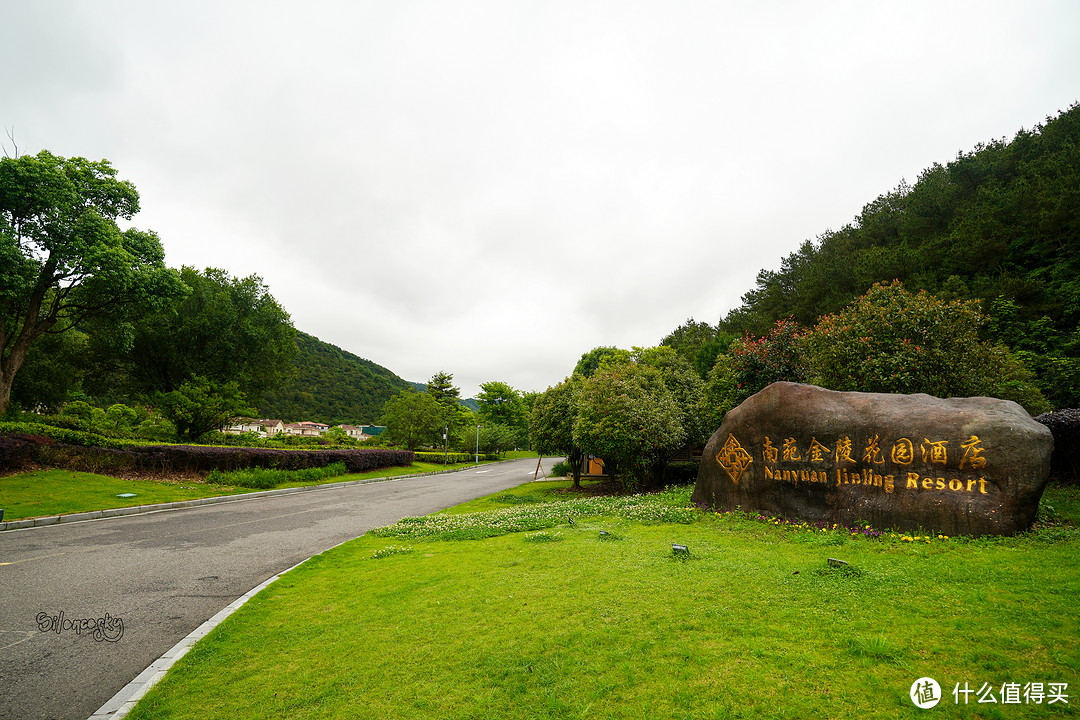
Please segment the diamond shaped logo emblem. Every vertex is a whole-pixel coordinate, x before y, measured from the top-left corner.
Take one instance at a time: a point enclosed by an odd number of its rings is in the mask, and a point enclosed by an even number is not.
[[[746,469],[753,461],[752,457],[740,444],[733,434],[729,433],[728,437],[720,451],[716,456],[717,462],[727,473],[736,485],[740,478]]]

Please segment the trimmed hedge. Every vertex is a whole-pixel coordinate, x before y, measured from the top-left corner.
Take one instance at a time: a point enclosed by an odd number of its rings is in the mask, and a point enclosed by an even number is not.
[[[429,463],[440,464],[452,464],[468,462],[474,462],[476,459],[476,454],[472,453],[466,453],[452,452],[448,454],[441,452],[433,452],[415,451],[416,460]],[[482,453],[479,457],[486,461],[493,461],[498,459],[497,454],[491,453]]]
[[[109,451],[126,454],[130,453],[136,457],[139,466],[191,472],[208,472],[215,469],[224,471],[259,467],[286,470],[324,467],[337,462],[343,463],[349,473],[365,472],[391,466],[410,465],[414,460],[414,454],[408,451],[384,449],[287,450],[264,448],[173,445],[131,447],[121,451]]]
[[[122,448],[132,444],[130,440],[121,440],[104,436],[96,433],[59,427],[40,423],[22,422],[6,422],[0,422],[0,434],[7,434],[11,433],[48,438],[54,441],[70,445],[93,447]]]
[[[128,442],[115,447],[116,441],[92,434],[41,426],[45,430],[40,435],[16,432],[0,433],[0,469],[18,468],[30,460],[49,466],[79,471],[105,473],[113,469],[142,469],[160,471],[205,473],[213,470],[226,471],[254,468],[293,470],[324,467],[336,463],[343,463],[348,473],[359,473],[395,466],[408,466],[414,462],[414,452],[379,448],[362,449],[290,450],[265,448],[176,445],[141,445]],[[9,425],[36,426],[24,423],[5,423]],[[93,446],[100,437],[103,446]]]
[[[49,438],[20,433],[11,433],[4,435],[0,435],[0,471],[19,470],[36,457],[39,447],[45,445],[50,445],[54,442]]]
[[[207,475],[206,480],[211,483],[261,489],[271,489],[284,482],[316,482],[347,474],[347,469],[343,463],[338,462],[319,468],[308,468],[300,470],[289,470],[254,468],[225,472],[214,470]]]
[[[1063,409],[1038,415],[1034,419],[1048,427],[1054,436],[1054,447],[1051,460],[1051,476],[1059,482],[1065,484],[1080,484],[1080,409]]]

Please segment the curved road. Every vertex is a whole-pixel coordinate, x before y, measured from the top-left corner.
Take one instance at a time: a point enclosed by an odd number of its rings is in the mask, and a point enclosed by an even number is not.
[[[409,478],[194,507],[0,533],[0,718],[84,720],[155,660],[218,611],[265,580],[326,549],[405,516],[422,515],[532,480],[536,459],[486,465],[449,474]],[[100,641],[75,621],[106,619]]]

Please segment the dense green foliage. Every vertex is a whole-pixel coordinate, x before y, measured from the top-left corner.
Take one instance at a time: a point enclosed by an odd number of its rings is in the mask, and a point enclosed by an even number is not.
[[[235,382],[250,401],[256,401],[266,390],[278,387],[291,374],[296,353],[295,332],[289,316],[273,297],[260,277],[233,278],[222,269],[208,268],[202,272],[183,266],[180,275],[189,292],[184,299],[155,313],[149,313],[127,329],[132,334],[128,341],[115,329],[104,328],[94,335],[93,356],[97,366],[83,383],[87,393],[94,397],[108,396],[111,389],[98,378],[108,377],[107,368],[119,365],[128,369],[121,391],[125,397],[174,391],[194,376],[206,377],[216,383]]]
[[[768,334],[759,338],[748,335],[732,344],[728,354],[720,356],[708,378],[706,396],[713,424],[719,425],[724,413],[774,381],[807,382],[834,390],[893,393],[925,393],[939,397],[993,396],[1018,402],[1033,415],[1048,410],[1049,405],[1032,381],[1033,375],[1004,344],[981,340],[978,331],[988,323],[975,301],[944,301],[924,291],[910,293],[898,282],[876,285],[839,312],[821,317],[813,328],[803,328],[792,319],[779,320]]]
[[[852,224],[822,234],[782,260],[780,270],[761,270],[755,288],[743,296],[743,303],[714,327],[715,333],[766,335],[779,320],[790,317],[802,326],[813,326],[821,316],[837,313],[876,283],[900,280],[910,292],[927,291],[944,300],[978,300],[989,319],[979,338],[1004,342],[1035,374],[1035,384],[1055,408],[1080,405],[1080,111],[1079,104],[1038,126],[1018,133],[1011,141],[997,140],[981,145],[944,166],[936,164],[924,171],[913,186],[904,183],[868,204]],[[664,338],[682,354],[696,353],[711,340],[692,323]]]
[[[550,387],[535,400],[530,415],[530,435],[533,448],[542,455],[566,455],[575,488],[580,486],[580,474],[583,450],[574,440],[574,426],[578,412],[578,396],[584,377],[580,375],[575,375],[554,386]]]
[[[181,294],[183,287],[176,273],[165,266],[162,245],[154,233],[131,228],[121,231],[118,220],[129,220],[139,209],[138,193],[131,182],[116,180],[116,172],[106,160],[92,162],[82,158],[62,158],[43,151],[34,156],[0,158],[0,416],[6,411],[15,379],[31,347],[45,333],[63,333],[95,318],[123,319],[135,313],[148,313]]]
[[[672,458],[681,451],[703,444],[713,429],[705,384],[687,361],[669,345],[650,348],[634,348],[630,351],[609,347],[597,348],[583,355],[573,375],[535,398],[529,418],[530,432],[535,449],[542,454],[565,454],[570,461],[569,471],[574,474],[574,485],[580,485],[579,469],[586,454],[602,458],[607,472],[622,479],[628,486],[661,485],[669,481],[666,471]],[[578,371],[583,368],[589,371],[589,376]]]
[[[295,420],[301,419],[330,424],[360,424],[373,422],[380,415],[383,404],[393,395],[409,387],[408,383],[389,370],[303,332],[296,332],[297,351],[295,376],[285,381],[279,389],[267,391],[257,406],[261,417]]]
[[[479,405],[478,418],[481,425],[489,426],[501,426],[510,430],[513,439],[508,445],[503,437],[498,440],[498,444],[504,445],[501,449],[509,449],[515,444],[526,445],[528,436],[528,412],[521,393],[507,383],[498,381],[481,382],[477,400]]]
[[[661,340],[661,345],[673,348],[683,360],[692,365],[704,381],[718,356],[729,348],[736,336],[703,322],[695,321],[692,317]]]
[[[408,387],[385,402],[382,409],[382,422],[387,428],[382,438],[411,450],[430,442],[442,425],[443,408],[434,397],[425,392],[417,392]]]
[[[508,451],[516,448],[519,435],[518,429],[498,423],[486,423],[479,427],[477,438],[479,452],[498,456]]]
[[[637,485],[656,475],[658,468],[665,464],[670,455],[684,444],[688,434],[680,421],[681,415],[677,400],[665,384],[658,370],[640,363],[629,362],[600,368],[584,383],[578,399],[578,413],[574,427],[574,442],[588,452],[603,458],[610,467],[614,467],[628,485]]]
[[[157,402],[163,413],[174,423],[179,439],[190,441],[198,441],[212,431],[217,430],[227,425],[232,418],[254,414],[248,406],[246,399],[237,382],[215,383],[202,376],[194,376],[184,382],[175,390],[159,395]]]
[[[270,489],[287,482],[317,482],[347,474],[345,462],[336,462],[325,466],[290,470],[257,467],[228,471],[213,470],[207,474],[206,482],[213,484],[227,485],[257,489]]]
[[[799,339],[809,381],[831,389],[900,393],[926,393],[940,397],[991,396],[1018,401],[1034,415],[1051,409],[1031,383],[1031,375],[1004,345],[979,340],[979,331],[987,322],[976,301],[942,301],[923,291],[916,294],[905,291],[899,282],[876,285],[841,312],[822,317],[814,328]]]

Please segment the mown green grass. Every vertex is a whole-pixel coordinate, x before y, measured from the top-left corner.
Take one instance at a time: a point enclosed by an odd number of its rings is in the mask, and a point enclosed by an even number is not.
[[[0,478],[0,508],[4,508],[4,521],[170,502],[253,492],[258,489],[193,481],[173,483],[150,480],[128,480],[102,475],[62,470],[40,470]],[[426,473],[473,466],[469,463],[448,466],[419,462],[407,467],[395,467],[310,482],[284,482],[276,487],[283,488]],[[135,497],[121,498],[116,495],[135,492]]]
[[[583,493],[572,491],[572,480],[556,479],[527,483],[508,490],[479,498],[439,511],[445,514],[462,514],[480,512],[527,504],[563,501],[583,497]],[[582,480],[583,488],[588,489],[600,481]]]
[[[421,539],[370,534],[315,557],[259,594],[202,641],[139,703],[129,718],[798,718],[925,718],[907,697],[911,683],[923,675],[937,679],[946,695],[936,712],[949,717],[1019,718],[1073,716],[1080,701],[1080,575],[1077,571],[1079,493],[1053,488],[1046,495],[1066,524],[1014,538],[905,540],[899,535],[870,538],[778,526],[731,514],[698,513],[692,523],[644,523],[613,515],[576,518],[575,523],[475,540]],[[1070,705],[953,704],[952,687],[965,682],[972,686],[1010,682],[1069,682]],[[672,555],[673,542],[691,548],[685,560]],[[831,569],[828,557],[842,558],[851,565]],[[518,490],[535,494],[536,484]]]
[[[146,480],[128,480],[108,476],[54,469],[29,472],[0,478],[0,505],[4,510],[4,521],[106,509],[181,501],[213,496],[253,492],[252,489],[192,482],[176,484]],[[135,497],[121,498],[116,495],[134,492]]]

